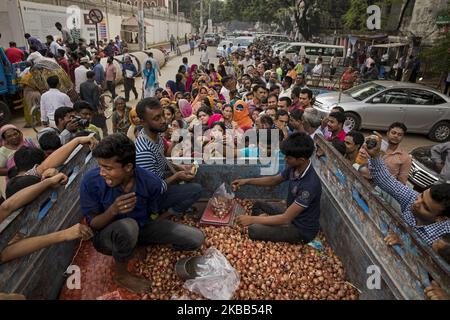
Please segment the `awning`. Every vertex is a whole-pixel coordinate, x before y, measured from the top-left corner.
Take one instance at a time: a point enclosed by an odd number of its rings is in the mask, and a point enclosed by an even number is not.
[[[356,35],[358,34],[354,34],[352,35],[348,35],[349,38],[354,37],[358,38],[359,41],[374,41],[381,40],[389,37],[388,36],[387,34],[365,35],[363,34]]]
[[[134,27],[138,27],[139,25],[138,19],[134,16],[132,16],[128,18],[122,20],[122,26]],[[153,27],[153,25],[147,22],[145,22],[145,26],[149,27]]]
[[[409,44],[405,43],[388,43],[386,44],[379,44],[371,46],[374,48],[394,48],[406,46]]]

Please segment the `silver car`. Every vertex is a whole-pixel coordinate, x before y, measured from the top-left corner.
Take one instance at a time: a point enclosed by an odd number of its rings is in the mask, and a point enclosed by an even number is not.
[[[341,93],[335,92],[321,94],[316,97],[314,107],[323,115],[328,114],[331,108],[338,105],[344,109],[347,118],[346,125],[352,130],[357,130],[361,128],[376,130],[386,130],[394,122],[402,122],[408,127],[408,132],[424,134],[433,141],[444,142],[450,140],[450,98],[437,91],[422,85],[411,83],[391,81],[371,81],[352,88]]]

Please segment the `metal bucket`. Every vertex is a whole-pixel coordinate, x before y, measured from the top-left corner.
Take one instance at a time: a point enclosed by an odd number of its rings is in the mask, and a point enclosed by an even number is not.
[[[202,256],[198,256],[194,257],[187,257],[179,260],[175,265],[175,272],[181,279],[185,281],[186,280],[193,279],[199,276],[197,272],[198,269],[197,266],[204,263],[204,257]]]

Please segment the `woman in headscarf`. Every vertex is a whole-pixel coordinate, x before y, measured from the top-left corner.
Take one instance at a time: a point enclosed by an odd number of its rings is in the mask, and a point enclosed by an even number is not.
[[[178,102],[178,106],[180,110],[182,115],[184,119],[191,117],[193,113],[193,110],[191,104],[185,99],[180,99]]]
[[[161,100],[160,98],[160,103],[162,107],[165,107],[170,105],[171,104],[171,100],[168,98],[162,98]]]
[[[143,72],[143,80],[144,94],[144,98],[153,97],[155,96],[155,92],[158,86],[158,79],[157,75],[156,70],[152,65],[152,63],[149,59],[146,63],[146,64],[145,68]]]
[[[186,91],[190,92],[192,88],[192,85],[194,81],[194,75],[196,72],[198,68],[198,65],[194,64],[190,66],[190,68],[186,78]]]
[[[127,107],[126,102],[124,97],[118,96],[114,101],[114,105],[115,109],[113,113],[112,118],[113,133],[120,133],[127,134],[130,126],[131,125],[129,113],[130,113],[130,109]]]
[[[130,110],[129,115],[129,120],[131,125],[130,126],[127,133],[128,138],[129,138],[134,142],[135,142],[140,130],[142,129],[141,121],[137,114],[135,106]]]
[[[208,74],[210,78],[210,80],[208,84],[209,86],[210,87],[218,85],[221,83],[222,77],[215,69],[215,66],[212,62],[209,66]]]
[[[184,128],[186,129],[189,128],[190,124],[194,122],[197,119],[195,114],[193,114],[193,112],[191,104],[185,99],[181,99],[178,103],[178,108],[181,115],[181,117],[185,124]]]
[[[208,87],[205,86],[200,88],[198,93],[193,103],[192,104],[193,112],[196,113],[201,106],[204,100],[208,95]]]
[[[177,87],[175,82],[171,80],[168,80],[166,84],[166,91],[168,92],[170,100],[172,100],[174,99],[174,95],[177,91]]]
[[[24,140],[23,134],[17,127],[11,124],[7,124],[0,128],[0,141],[2,146],[0,148],[0,176],[5,176],[8,174],[8,170],[15,166],[14,159],[14,153],[23,146],[36,147],[31,138],[25,138]]]
[[[184,99],[183,98],[184,93],[183,93],[179,91],[180,92],[176,92],[174,96],[174,100],[177,104],[180,99]]]
[[[183,75],[179,73],[177,73],[176,78],[176,91],[174,92],[179,92],[183,93],[186,92],[185,87],[185,85],[183,81]]]
[[[213,158],[219,157],[219,158],[223,157],[227,155],[227,144],[226,146],[227,140],[226,129],[222,121],[216,121],[211,123],[210,130],[209,141],[204,145],[203,149],[203,153],[202,157],[206,160]]]
[[[233,122],[233,109],[230,104],[225,104],[223,107],[222,115],[226,129],[235,129],[237,128],[237,124],[234,120]]]
[[[179,65],[178,73],[176,74],[180,74],[182,78],[181,81],[183,84],[184,87],[186,85],[186,81],[187,73],[186,66],[182,65],[180,67]]]
[[[218,68],[218,72],[223,79],[225,77],[228,76],[226,70],[225,71],[225,66],[221,64],[219,64]]]
[[[208,123],[208,128],[211,129],[212,124],[216,122],[223,122],[223,116],[220,114],[214,114],[209,118]]]
[[[238,127],[244,131],[245,131],[252,128],[253,124],[253,123],[250,117],[248,104],[242,100],[238,100],[234,103],[233,108],[233,119],[237,124]]]
[[[166,123],[166,124],[170,125],[175,118],[175,108],[173,105],[169,105],[169,106],[164,107],[163,112],[164,112],[164,116]]]
[[[197,118],[202,127],[202,131],[205,132],[208,128],[209,121],[212,116],[213,116],[212,112],[208,106],[202,105],[197,112]]]

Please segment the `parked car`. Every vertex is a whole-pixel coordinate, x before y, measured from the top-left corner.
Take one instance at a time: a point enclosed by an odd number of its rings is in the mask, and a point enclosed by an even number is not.
[[[415,190],[421,192],[425,190],[440,180],[438,170],[435,164],[431,158],[431,150],[432,146],[426,146],[417,148],[411,151],[412,163],[408,178],[409,182],[413,184]]]
[[[253,37],[238,37],[234,40],[233,45],[236,46],[236,49],[239,48],[243,50],[245,50],[254,42],[255,38]]]
[[[379,130],[387,130],[390,124],[394,122],[403,122],[408,128],[408,132],[428,135],[429,139],[439,142],[444,142],[450,140],[450,98],[435,90],[419,84],[391,81],[371,81],[352,88],[343,92],[334,92],[321,94],[316,97],[314,107],[323,115],[328,114],[331,108],[338,105],[344,108],[350,130],[366,129]]]
[[[286,47],[289,46],[290,43],[288,42],[279,42],[272,46],[272,51],[276,53],[278,51],[282,52],[281,51]]]

